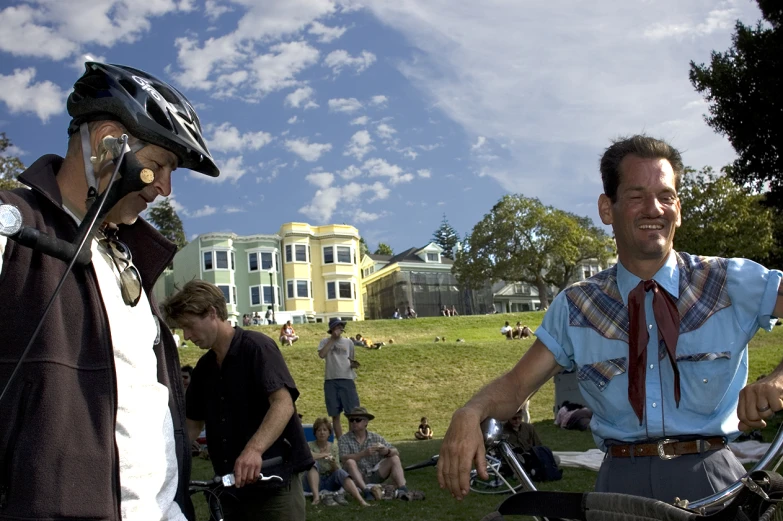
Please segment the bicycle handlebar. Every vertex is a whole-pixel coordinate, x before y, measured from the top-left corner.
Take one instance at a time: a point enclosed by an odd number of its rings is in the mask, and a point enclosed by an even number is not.
[[[223,476],[215,476],[209,480],[191,480],[188,486],[195,487],[210,488],[220,486],[229,487],[235,485],[235,477],[233,473],[230,473]],[[281,476],[273,475],[265,476],[263,473],[263,469],[281,464],[283,462],[283,458],[279,456],[272,458],[263,460],[261,468],[262,471],[259,475],[259,481],[273,481],[277,480],[282,481]]]

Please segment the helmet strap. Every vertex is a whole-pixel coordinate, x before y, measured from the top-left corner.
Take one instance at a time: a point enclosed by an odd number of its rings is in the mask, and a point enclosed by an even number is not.
[[[94,201],[97,195],[97,181],[92,160],[92,153],[90,139],[89,124],[85,122],[81,124],[79,128],[80,132],[82,153],[86,180],[88,185],[88,190],[86,202],[86,207],[89,208]]]

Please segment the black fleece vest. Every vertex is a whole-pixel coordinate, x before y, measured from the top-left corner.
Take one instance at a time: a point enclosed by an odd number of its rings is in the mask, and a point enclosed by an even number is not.
[[[92,265],[74,269],[68,277],[17,377],[0,405],[0,519],[71,519],[120,520],[119,465],[114,433],[117,403],[113,353],[108,322]],[[32,251],[9,240],[4,254],[0,284],[0,387],[4,387],[67,266],[64,262]],[[0,200],[18,206],[26,225],[71,242],[78,231],[73,219],[64,212],[55,177],[63,161],[57,156],[40,157],[19,179],[33,188],[0,193]],[[190,455],[185,426],[184,399],[176,345],[167,328],[162,327],[160,343],[153,347],[158,361],[158,380],[169,388],[169,404],[174,425],[179,473],[177,500],[188,517],[193,518],[187,487],[190,471]],[[120,237],[130,248],[155,315],[160,316],[151,294],[152,286],[175,252],[175,247],[141,219],[134,226],[120,226]]]

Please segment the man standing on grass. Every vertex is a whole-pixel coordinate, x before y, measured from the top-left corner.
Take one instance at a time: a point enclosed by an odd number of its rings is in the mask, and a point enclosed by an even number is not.
[[[487,479],[480,422],[488,417],[506,419],[551,377],[565,369],[578,370],[580,391],[592,412],[591,429],[597,445],[607,453],[597,477],[596,491],[632,494],[671,502],[677,497],[694,501],[726,488],[746,472],[726,444],[743,430],[763,428],[774,412],[783,409],[783,364],[755,383],[746,386],[748,371],[748,343],[760,328],[770,330],[783,311],[782,274],[745,259],[701,257],[672,250],[675,232],[681,221],[681,208],[677,192],[684,169],[680,153],[664,141],[640,135],[613,142],[600,161],[604,192],[597,201],[602,223],[614,227],[619,264],[558,293],[537,332],[534,344],[512,370],[484,387],[462,408],[455,412],[443,443],[438,464],[438,482],[459,500],[467,494],[470,468],[475,461],[480,477]]]
[[[346,323],[337,318],[331,318],[327,332],[331,335],[321,341],[318,348],[318,356],[325,360],[325,372],[324,393],[327,412],[332,419],[335,438],[339,439],[342,435],[340,416],[341,412],[347,412],[360,405],[359,399],[355,384],[356,374],[354,370],[359,365],[355,360],[354,345],[351,339],[342,337]]]
[[[378,434],[367,430],[368,422],[376,418],[363,407],[357,407],[346,413],[349,423],[349,432],[339,439],[339,452],[342,464],[360,490],[364,490],[365,497],[369,499],[380,499],[379,489],[371,486],[382,482],[391,477],[396,488],[395,497],[401,497],[408,492],[403,470],[399,456],[399,451]]]
[[[278,347],[271,338],[261,333],[233,327],[227,319],[226,302],[222,292],[214,285],[201,280],[192,280],[163,305],[167,318],[183,329],[184,338],[209,351],[197,362],[186,396],[187,429],[191,442],[197,438],[206,422],[207,444],[215,473],[220,476],[234,472],[237,489],[225,490],[221,497],[226,521],[249,521],[254,518],[269,521],[305,521],[305,506],[301,474],[314,464],[294,403],[299,393]],[[269,467],[264,473],[282,476],[283,482],[257,483],[263,459],[283,457],[283,464]]]

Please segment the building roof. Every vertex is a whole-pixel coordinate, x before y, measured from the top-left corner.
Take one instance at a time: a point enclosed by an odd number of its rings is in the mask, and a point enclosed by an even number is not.
[[[388,261],[389,264],[402,262],[409,263],[432,264],[434,263],[428,263],[420,258],[417,254],[419,252],[428,246],[429,244],[422,247],[417,247],[411,248],[393,256]],[[441,255],[441,264],[453,265],[453,260]]]
[[[374,254],[367,253],[366,255],[376,262],[388,262],[393,256],[388,255],[384,255]]]

